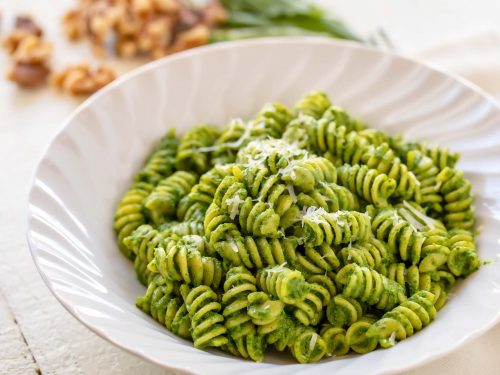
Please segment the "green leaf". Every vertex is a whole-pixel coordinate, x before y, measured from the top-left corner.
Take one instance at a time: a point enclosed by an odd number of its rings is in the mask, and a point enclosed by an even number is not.
[[[320,35],[360,41],[361,39],[352,32],[341,22],[335,19],[325,11],[303,0],[222,0],[223,4],[229,12],[229,18],[221,28],[226,29],[225,33],[215,30],[211,40],[232,40],[256,37],[291,35]],[[244,28],[246,30],[235,32],[227,32],[228,29],[232,29]]]

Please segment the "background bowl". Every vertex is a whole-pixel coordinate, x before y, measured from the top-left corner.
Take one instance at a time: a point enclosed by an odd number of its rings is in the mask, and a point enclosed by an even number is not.
[[[174,370],[197,373],[243,373],[252,372],[282,374],[291,372],[330,371],[336,375],[367,373],[375,374],[405,369],[444,354],[487,329],[500,319],[500,265],[496,262],[484,267],[456,286],[449,302],[440,312],[436,321],[423,331],[388,350],[379,350],[365,355],[326,359],[315,365],[293,364],[278,354],[269,354],[264,363],[254,363],[229,356],[217,351],[196,350],[190,342],[175,337],[134,306],[135,298],[145,292],[135,277],[132,264],[117,251],[112,225],[115,206],[154,145],[171,125],[182,132],[201,121],[223,125],[232,117],[250,118],[265,102],[278,101],[290,105],[310,89],[326,90],[334,103],[341,105],[372,126],[394,133],[403,133],[407,138],[445,145],[463,154],[459,166],[473,182],[480,234],[478,239],[481,259],[496,259],[500,254],[500,109],[493,100],[467,82],[414,61],[350,43],[314,38],[287,38],[258,40],[204,47],[151,63],[119,79],[85,102],[64,124],[45,152],[35,174],[29,200],[29,221],[28,238],[33,257],[45,282],[62,304],[78,319],[93,331],[119,346],[142,357]]]

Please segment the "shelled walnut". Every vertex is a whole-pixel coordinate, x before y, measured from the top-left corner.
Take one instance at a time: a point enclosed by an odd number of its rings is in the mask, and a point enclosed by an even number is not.
[[[78,7],[69,11],[63,18],[64,29],[69,39],[73,40],[86,39],[90,41],[94,52],[98,55],[104,54],[109,40],[113,41],[116,53],[122,57],[130,57],[140,54],[144,54],[157,58],[176,52],[208,43],[210,29],[225,20],[227,15],[225,10],[218,1],[212,1],[202,8],[196,8],[178,0],[80,0]]]
[[[44,39],[42,30],[29,16],[19,16],[16,20],[15,28],[11,33],[7,35],[3,42],[3,46],[12,59],[12,65],[8,70],[6,75],[8,79],[24,87],[34,87],[39,86],[45,83],[50,73],[49,62],[52,52],[52,44]]]
[[[92,71],[87,63],[75,65],[66,68],[53,76],[52,82],[55,87],[76,96],[79,95],[88,95],[93,93],[113,81],[116,77],[115,72],[110,68],[103,65]]]

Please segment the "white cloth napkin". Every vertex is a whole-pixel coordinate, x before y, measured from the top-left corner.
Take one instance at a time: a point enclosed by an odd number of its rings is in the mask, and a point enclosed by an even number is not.
[[[484,30],[458,38],[437,44],[424,50],[416,51],[410,54],[421,60],[451,71],[464,77],[482,88],[496,99],[500,101],[500,33],[490,30]],[[416,368],[404,374],[411,375],[427,375],[443,374],[458,375],[467,374],[496,375],[500,374],[500,356],[498,350],[500,346],[500,323],[483,335],[448,355],[423,366]]]

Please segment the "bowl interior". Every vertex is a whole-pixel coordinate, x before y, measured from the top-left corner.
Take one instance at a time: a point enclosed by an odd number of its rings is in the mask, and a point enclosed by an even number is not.
[[[490,326],[497,320],[500,307],[500,266],[496,263],[484,267],[456,287],[450,300],[434,323],[418,334],[389,350],[379,350],[366,355],[327,359],[313,366],[295,365],[278,354],[268,355],[265,362],[257,364],[231,357],[217,351],[201,351],[193,348],[191,343],[175,337],[134,306],[135,298],[145,292],[135,277],[132,264],[117,251],[112,224],[115,206],[154,145],[170,126],[181,132],[198,123],[224,124],[233,117],[249,118],[267,102],[277,101],[291,106],[303,93],[313,89],[326,90],[334,103],[341,105],[372,126],[416,140],[428,140],[433,144],[445,145],[463,154],[459,166],[473,182],[479,226],[479,249],[482,259],[495,259],[499,256],[500,193],[500,111],[494,102],[466,83],[416,62],[352,44],[320,39],[260,40],[202,48],[150,64],[112,84],[83,104],[70,118],[48,148],[35,175],[29,203],[29,241],[34,258],[45,281],[65,307],[92,330],[126,349],[167,367],[201,373],[224,371],[271,371],[275,374],[291,371],[327,370],[342,374],[357,373],[368,370],[372,373],[406,368],[444,353]]]

